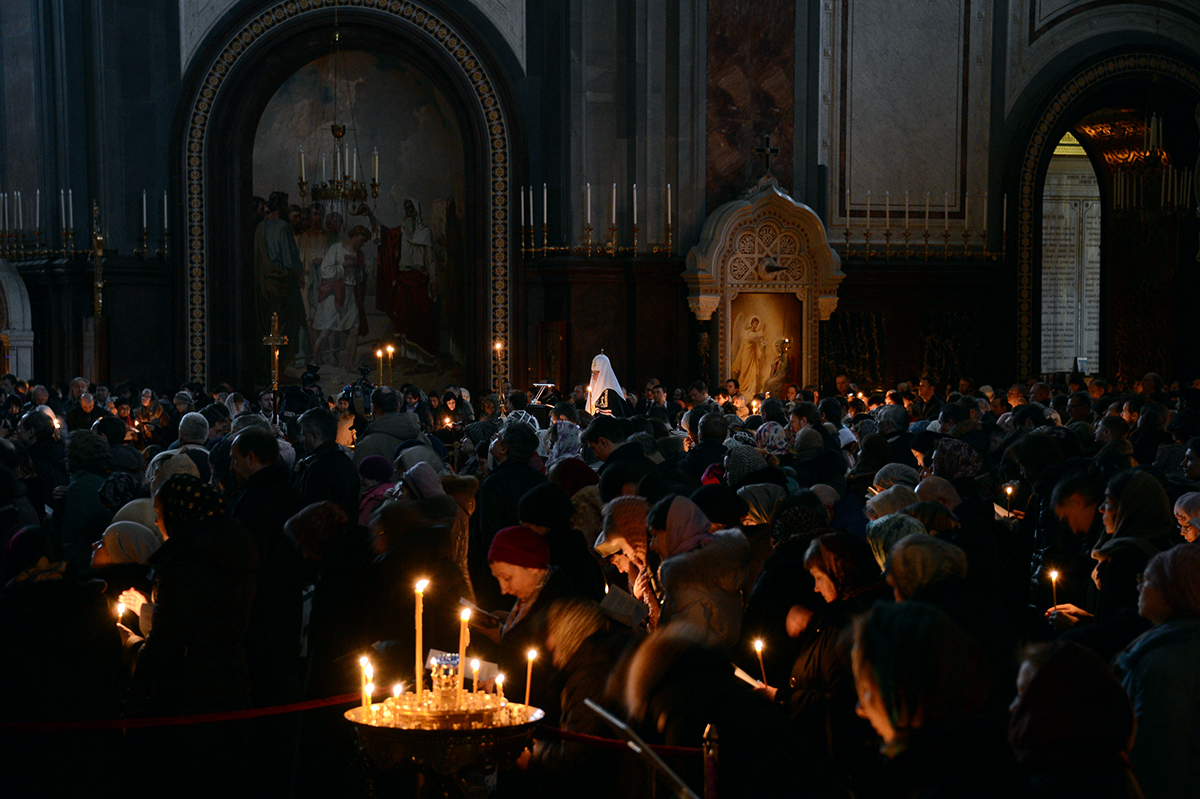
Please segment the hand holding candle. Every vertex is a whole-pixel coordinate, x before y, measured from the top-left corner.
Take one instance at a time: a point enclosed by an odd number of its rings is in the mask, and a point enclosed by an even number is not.
[[[762,656],[763,647],[764,645],[762,639],[756,639],[754,642],[754,646],[760,666],[762,677],[762,681],[765,686],[767,683],[767,679],[765,671],[765,667]]]
[[[1055,570],[1051,570],[1049,573],[1052,583],[1052,593],[1053,605],[1057,607],[1057,580],[1059,573]]]
[[[117,623],[120,624],[125,611],[125,606],[123,602],[118,602],[116,612]]]

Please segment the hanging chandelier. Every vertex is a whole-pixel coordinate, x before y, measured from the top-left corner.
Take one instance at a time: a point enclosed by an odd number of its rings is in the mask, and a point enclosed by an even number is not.
[[[379,191],[378,173],[379,163],[377,147],[372,149],[370,180],[359,178],[359,154],[357,146],[352,149],[349,142],[344,141],[348,127],[339,121],[338,89],[342,66],[337,8],[335,3],[334,12],[334,26],[330,53],[333,69],[332,91],[333,97],[333,113],[329,131],[332,137],[333,160],[331,165],[325,155],[321,155],[321,182],[313,184],[311,193],[313,200],[331,202],[344,208],[355,202],[365,202],[369,190],[371,198],[377,198]],[[298,155],[299,167],[299,193],[302,198],[308,197],[308,183],[306,179],[306,163],[304,149],[300,146]],[[347,95],[347,111],[355,139],[357,130],[354,125],[353,103]],[[333,167],[332,179],[328,171],[329,165]]]

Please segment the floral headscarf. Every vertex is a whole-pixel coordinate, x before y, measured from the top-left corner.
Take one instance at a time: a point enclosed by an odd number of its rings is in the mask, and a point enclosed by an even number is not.
[[[161,503],[163,520],[169,534],[174,534],[205,521],[225,517],[228,511],[227,506],[217,489],[195,476],[181,473],[174,475],[164,482],[155,496],[156,505]]]
[[[555,440],[547,458],[546,465],[549,467],[560,461],[569,458],[579,458],[581,451],[581,430],[575,423],[565,420],[555,422],[552,429]]]
[[[756,446],[770,456],[782,457],[788,454],[788,444],[785,431],[782,425],[777,422],[769,421],[761,425],[755,433],[755,440]]]

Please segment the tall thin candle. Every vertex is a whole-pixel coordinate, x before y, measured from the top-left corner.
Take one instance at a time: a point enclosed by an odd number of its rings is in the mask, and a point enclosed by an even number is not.
[[[617,201],[617,187],[615,181],[612,185],[611,214],[611,223],[614,228],[616,227]]]
[[[666,220],[668,227],[672,221],[672,206],[671,185],[669,182],[666,187]]]
[[[591,202],[592,200],[590,182],[586,184],[586,223],[589,228],[591,226],[592,218],[592,207]]]
[[[527,677],[525,691],[524,703],[527,709],[529,707],[530,701],[532,674],[532,670],[534,661],[537,657],[537,650],[531,648],[527,653]]]
[[[424,579],[415,584],[415,685],[416,693],[419,701],[423,694],[423,592],[430,582]]]
[[[465,670],[466,664],[465,660],[469,634],[468,629],[468,622],[472,611],[468,608],[464,608],[460,615],[460,625],[459,654],[457,674],[457,691],[460,696],[463,691],[465,675]]]
[[[758,660],[760,664],[760,669],[762,676],[762,682],[767,685],[767,679],[765,671],[765,666],[763,661],[762,652],[764,645],[762,639],[756,639],[754,642],[754,646]]]
[[[633,207],[633,217],[632,221],[635,226],[637,225],[638,208],[637,197],[637,185],[635,182],[632,187]]]
[[[142,200],[142,223],[143,229],[147,229],[147,193],[144,189]]]
[[[548,190],[547,185],[545,182],[543,185],[543,226],[546,226],[547,222],[548,206]]]
[[[167,193],[164,189],[163,196],[163,229],[165,232],[168,228],[168,212]]]
[[[904,228],[907,232],[909,228],[909,193],[906,189],[905,196]]]

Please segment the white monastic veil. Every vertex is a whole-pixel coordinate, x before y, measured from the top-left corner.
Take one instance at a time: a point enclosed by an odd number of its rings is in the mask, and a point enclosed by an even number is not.
[[[613,389],[623,400],[625,393],[618,381],[607,356],[599,353],[592,361],[591,369],[593,376],[589,384],[587,398],[586,411],[594,416],[596,402],[606,389]]]

